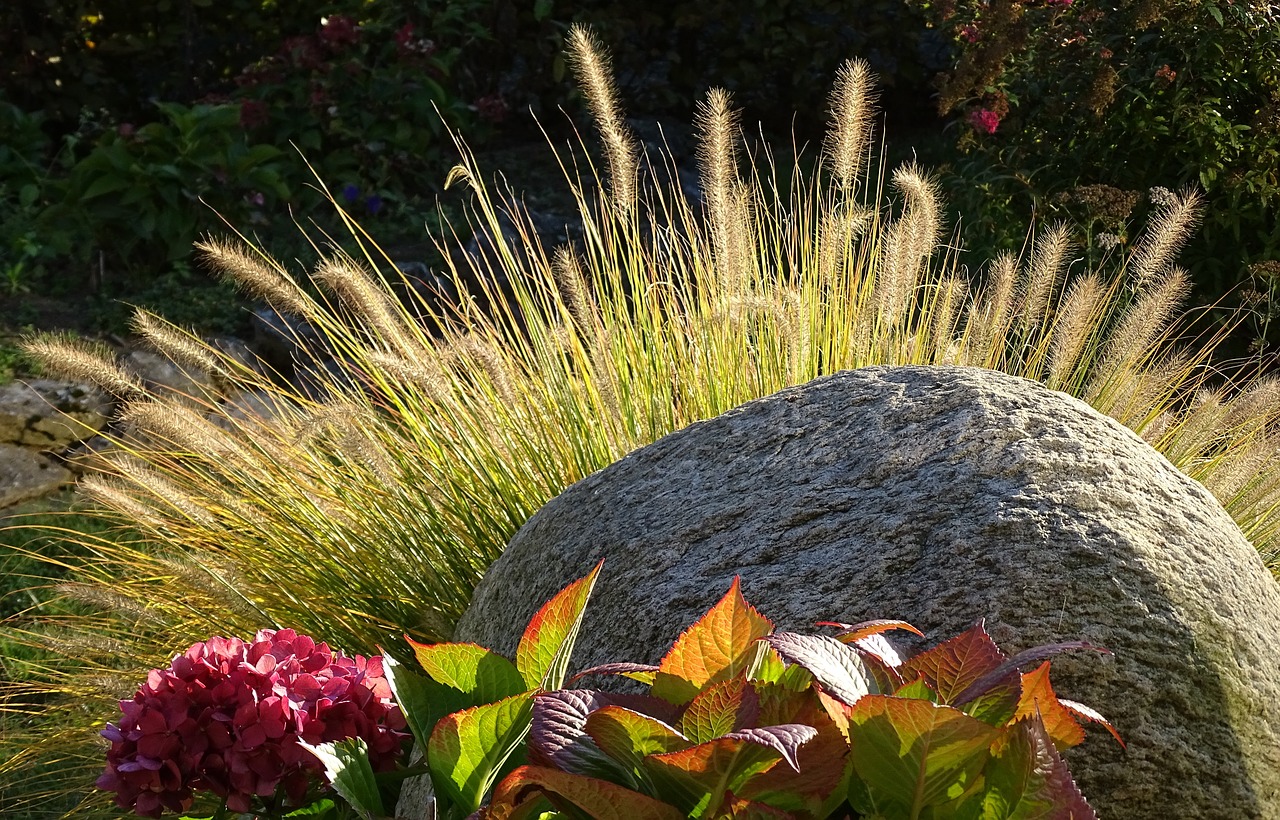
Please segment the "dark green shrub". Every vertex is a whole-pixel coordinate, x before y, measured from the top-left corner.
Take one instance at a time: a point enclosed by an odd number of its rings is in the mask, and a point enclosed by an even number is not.
[[[641,4],[608,0],[513,2],[500,2],[494,25],[497,42],[515,49],[515,59],[505,56],[517,73],[507,78],[521,104],[539,100],[545,108],[560,100],[564,65],[560,53],[563,33],[573,21],[591,25],[610,46],[620,91],[636,111],[684,116],[687,100],[700,98],[710,86],[721,85],[732,91],[750,121],[761,120],[778,132],[818,133],[825,109],[828,79],[842,61],[854,57],[866,58],[885,86],[884,103],[891,116],[910,116],[928,100],[927,85],[945,55],[945,44],[937,33],[926,29],[920,11],[899,0],[876,0],[852,4],[838,0],[711,0],[699,3]],[[813,112],[795,122],[796,111]]]
[[[1280,9],[1262,0],[1156,0],[1107,6],[1066,0],[942,0],[910,0],[954,46],[954,61],[937,83],[939,113],[955,117],[955,143],[974,158],[970,168],[1002,181],[998,191],[1049,211],[1082,218],[1088,227],[1123,242],[1121,206],[1157,187],[1201,186],[1209,196],[1204,228],[1183,256],[1206,296],[1216,296],[1245,277],[1248,264],[1280,256],[1280,231],[1273,219],[1280,196]]]

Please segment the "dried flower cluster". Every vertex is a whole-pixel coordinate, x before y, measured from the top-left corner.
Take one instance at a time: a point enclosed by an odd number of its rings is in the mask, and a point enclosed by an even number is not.
[[[377,771],[392,768],[408,735],[400,709],[393,704],[380,657],[348,657],[291,630],[260,630],[252,643],[213,636],[174,658],[169,669],[153,669],[132,700],[120,702],[123,718],[118,725],[109,724],[101,734],[111,742],[106,770],[96,783],[99,788],[116,792],[116,804],[144,816],[158,817],[167,809],[180,813],[191,806],[195,791],[207,790],[225,799],[227,809],[239,812],[253,811],[255,799],[283,797],[291,805],[301,805],[311,783],[322,778],[323,766],[299,741],[313,744],[358,737],[368,743],[370,760]]]

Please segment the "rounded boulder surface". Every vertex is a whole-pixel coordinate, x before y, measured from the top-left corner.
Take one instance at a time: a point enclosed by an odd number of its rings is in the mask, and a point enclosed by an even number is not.
[[[995,371],[953,367],[873,367],[826,377],[754,402],[661,439],[567,489],[529,520],[482,581],[454,636],[513,656],[518,636],[532,613],[559,589],[606,559],[574,655],[574,668],[612,661],[656,662],[683,628],[703,613],[740,574],[745,596],[781,629],[810,630],[816,620],[906,619],[937,643],[985,617],[988,630],[1006,652],[1080,638],[1112,649],[1114,658],[1077,651],[1053,659],[1053,683],[1061,696],[1089,704],[1113,721],[1129,746],[1126,751],[1099,730],[1066,756],[1081,789],[1105,818],[1278,818],[1280,808],[1280,591],[1259,557],[1217,501],[1126,428],[1065,394]]]

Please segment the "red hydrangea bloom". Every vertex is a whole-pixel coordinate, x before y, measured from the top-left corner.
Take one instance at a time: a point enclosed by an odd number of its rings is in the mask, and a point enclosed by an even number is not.
[[[194,791],[208,790],[223,798],[231,811],[252,812],[255,796],[268,797],[282,792],[293,806],[301,804],[312,781],[323,781],[323,765],[298,742],[319,743],[359,737],[365,740],[372,765],[378,771],[393,769],[408,736],[405,720],[393,700],[380,657],[348,657],[291,630],[261,630],[252,643],[218,637],[194,645],[173,659],[169,669],[153,669],[132,700],[120,702],[123,717],[117,725],[109,724],[101,735],[111,741],[106,770],[96,783],[99,788],[116,792],[115,804],[143,816],[158,817],[167,809],[180,813],[191,807]]]
[[[1001,118],[996,112],[983,108],[972,110],[968,116],[968,122],[976,131],[987,134],[994,134],[998,128]]]

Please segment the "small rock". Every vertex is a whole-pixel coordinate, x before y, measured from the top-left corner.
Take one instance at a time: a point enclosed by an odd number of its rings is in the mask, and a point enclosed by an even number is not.
[[[56,450],[93,435],[107,424],[112,405],[108,396],[92,387],[51,380],[40,379],[0,386],[0,441],[48,450]]]
[[[54,492],[63,486],[72,483],[74,477],[71,472],[42,455],[29,449],[9,444],[0,444],[0,508],[7,507]]]

